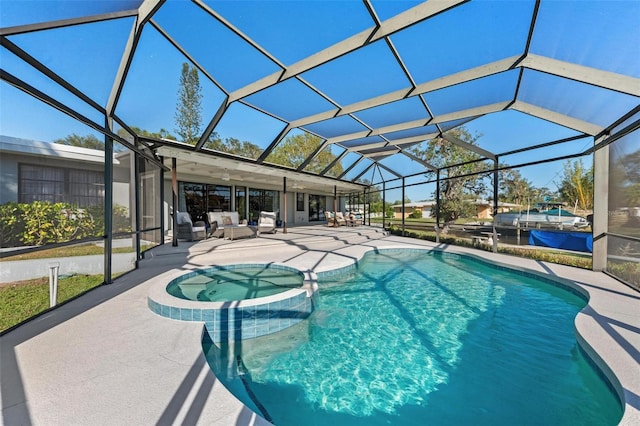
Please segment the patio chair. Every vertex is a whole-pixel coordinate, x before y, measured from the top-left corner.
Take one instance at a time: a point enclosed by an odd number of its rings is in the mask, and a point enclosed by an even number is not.
[[[205,223],[202,221],[198,221],[194,224],[191,219],[189,213],[183,212],[177,212],[177,239],[185,239],[189,241],[200,240],[206,238],[206,232],[207,232]]]
[[[335,212],[335,218],[336,226],[346,226],[347,224],[346,218],[344,216],[342,212],[338,211],[339,212]]]
[[[258,233],[262,234],[263,233],[277,233],[276,224],[276,216],[275,212],[271,212],[261,211],[258,222]]]
[[[359,226],[363,225],[363,219],[362,214],[358,213],[353,213],[353,212],[348,215],[348,225],[351,226]]]
[[[332,226],[336,226],[335,219],[334,221],[334,216],[333,212],[331,212],[325,211],[325,217],[327,222],[327,226],[334,227]]]

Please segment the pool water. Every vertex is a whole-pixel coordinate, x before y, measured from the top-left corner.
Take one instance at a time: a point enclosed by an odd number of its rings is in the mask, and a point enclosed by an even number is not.
[[[572,424],[615,425],[622,416],[621,405],[611,389],[585,358],[576,341],[573,320],[585,303],[581,297],[556,285],[524,275],[498,269],[472,259],[444,253],[393,250],[365,256],[355,273],[320,280],[320,290],[315,311],[308,320],[288,330],[271,335],[235,343],[231,346],[204,344],[208,360],[218,378],[243,402],[279,426],[304,424],[321,426],[446,424],[457,425],[561,425]]]
[[[268,265],[232,265],[221,267],[213,267],[188,273],[172,281],[167,287],[167,292],[176,297],[189,300],[221,302],[243,300],[274,295],[295,288],[301,288],[305,276],[300,272],[292,269]]]

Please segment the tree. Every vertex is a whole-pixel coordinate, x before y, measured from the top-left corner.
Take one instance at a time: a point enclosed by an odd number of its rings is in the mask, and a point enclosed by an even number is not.
[[[367,198],[369,205],[369,209],[371,213],[380,213],[383,211],[382,200],[382,191],[380,187],[376,185],[372,185],[371,181],[367,179],[361,179],[360,182],[364,185],[369,187],[367,194]],[[387,202],[387,206],[391,205]]]
[[[92,134],[85,136],[80,136],[75,134],[71,134],[61,139],[56,139],[53,143],[98,150],[103,151],[105,150],[105,145],[103,140],[101,140]],[[120,144],[114,141],[113,148],[115,152],[123,152],[126,148]],[[118,134],[121,136],[119,131]]]
[[[175,116],[175,122],[178,127],[176,131],[183,141],[190,144],[195,145],[199,138],[201,133],[202,120],[201,115],[201,102],[202,96],[198,72],[195,67],[190,67],[188,63],[183,63],[178,92],[178,99]]]
[[[151,132],[131,125],[131,130],[139,136],[143,136],[155,139],[167,139],[176,140],[176,137],[170,133],[166,129],[162,128],[157,132]],[[118,136],[122,137],[124,139],[133,144],[134,140],[132,135],[130,135],[125,129],[121,128],[117,131]]]
[[[501,170],[499,178],[499,189],[500,191],[499,198],[507,202],[517,204],[522,206],[535,196],[538,191],[533,187],[531,182],[527,179],[522,177],[519,171],[514,169],[510,169],[508,170]]]
[[[78,147],[100,150],[104,151],[105,147],[104,145],[104,141],[102,141],[95,136],[91,134],[86,136],[81,136],[74,133],[63,138],[54,140],[54,143],[59,144]]]
[[[241,141],[235,138],[227,138],[222,140],[215,131],[210,137],[206,147],[213,150],[224,152],[248,158],[255,159],[262,153],[262,149],[257,145],[247,141]]]
[[[272,163],[295,168],[299,167],[322,143],[322,139],[305,131],[304,133],[289,136],[279,143],[268,156],[266,161]],[[314,173],[320,173],[335,160],[336,156],[332,153],[330,148],[325,148],[313,159],[305,170]],[[331,170],[330,174],[334,176],[339,176],[344,171],[342,166],[339,162]]]
[[[475,205],[474,201],[486,191],[486,185],[483,180],[492,171],[485,162],[469,162],[483,157],[470,150],[453,144],[441,138],[430,139],[425,145],[419,145],[409,149],[414,155],[439,168],[459,164],[461,165],[446,168],[446,179],[441,178],[440,189],[440,196],[439,215],[444,222],[443,233],[447,232],[450,224],[462,217],[476,216]],[[471,145],[477,145],[478,134],[473,136],[463,127],[448,130],[447,133]],[[438,195],[434,193],[434,198]],[[479,173],[484,171],[488,173]]]
[[[586,168],[580,159],[572,162],[569,160],[564,165],[562,180],[557,184],[559,193],[565,201],[569,201],[573,204],[577,203],[578,208],[582,210],[593,210],[593,191],[594,187],[593,176],[593,166]]]

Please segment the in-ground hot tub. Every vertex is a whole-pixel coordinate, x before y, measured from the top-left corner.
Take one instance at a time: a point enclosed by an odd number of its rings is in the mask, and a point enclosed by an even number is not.
[[[307,317],[313,310],[312,298],[317,289],[317,278],[313,272],[305,272],[284,265],[269,263],[271,264],[239,264],[209,267],[171,276],[168,281],[162,281],[152,287],[148,297],[148,306],[156,314],[173,319],[204,322],[206,331],[214,342],[248,339],[277,332],[296,324]]]
[[[298,270],[268,265],[231,265],[208,268],[185,274],[171,281],[167,286],[167,292],[176,297],[188,300],[219,302],[224,302],[250,299],[268,296],[284,292],[288,290],[302,287],[304,279],[304,274]]]

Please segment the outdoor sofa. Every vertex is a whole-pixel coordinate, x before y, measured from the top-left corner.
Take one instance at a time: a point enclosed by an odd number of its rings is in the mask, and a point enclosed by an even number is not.
[[[247,226],[247,220],[240,220],[238,212],[228,212],[224,211],[222,212],[208,212],[207,214],[211,230],[209,235],[212,237],[227,237],[232,239],[237,236],[255,236],[255,230]],[[247,230],[237,229],[229,230],[230,227],[236,228],[247,227]],[[225,232],[225,227],[227,228],[227,232]]]

